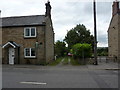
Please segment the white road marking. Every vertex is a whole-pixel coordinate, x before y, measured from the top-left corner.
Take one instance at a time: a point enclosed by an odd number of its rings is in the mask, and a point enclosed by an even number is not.
[[[48,83],[36,82],[19,82],[22,84],[28,84],[39,85],[46,85]]]

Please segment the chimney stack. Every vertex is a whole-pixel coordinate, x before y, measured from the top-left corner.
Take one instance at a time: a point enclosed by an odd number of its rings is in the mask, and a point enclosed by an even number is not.
[[[46,10],[45,15],[47,18],[47,16],[51,18],[51,8],[52,8],[50,4],[50,1],[48,0],[49,1],[45,4],[46,6]]]
[[[118,2],[117,0],[113,2],[112,9],[112,16],[117,15],[115,14],[120,13],[119,2],[119,0]]]

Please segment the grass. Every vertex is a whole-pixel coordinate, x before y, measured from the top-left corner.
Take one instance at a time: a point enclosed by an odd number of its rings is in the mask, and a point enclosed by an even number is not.
[[[64,57],[59,57],[61,58],[58,58],[54,61],[47,65],[51,66],[55,66],[60,63],[63,58]]]
[[[64,65],[70,64],[68,62],[68,57],[64,57],[64,61],[61,63]]]
[[[81,65],[76,58],[76,61],[74,58],[70,58],[70,63],[75,66]]]
[[[61,57],[56,59],[56,60],[48,64],[48,66],[55,66],[59,64],[63,60],[63,62],[62,63],[63,65],[67,65],[70,64],[74,66],[85,65],[85,63],[83,62],[82,58],[80,61],[78,59],[75,59],[71,57]],[[86,64],[90,63],[90,62],[87,62]],[[69,59],[70,59],[70,63],[69,63]],[[63,59],[64,59],[64,60]]]

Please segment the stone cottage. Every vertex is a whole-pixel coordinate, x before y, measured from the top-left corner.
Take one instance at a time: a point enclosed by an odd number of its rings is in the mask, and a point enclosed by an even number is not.
[[[109,57],[109,58],[120,59],[120,37],[119,39],[120,35],[120,3],[118,1],[114,1],[112,7],[112,17],[108,30],[108,47],[109,53],[108,51]]]
[[[7,17],[2,17],[2,37],[2,63],[5,64],[43,64],[51,62],[53,59],[54,61],[54,34],[52,22],[51,15],[51,6],[49,1],[45,4],[46,6],[46,10],[45,15],[37,15],[25,16]]]

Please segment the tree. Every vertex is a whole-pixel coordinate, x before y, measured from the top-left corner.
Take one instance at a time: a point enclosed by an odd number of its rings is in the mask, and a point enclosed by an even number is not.
[[[64,56],[66,54],[66,50],[67,50],[65,42],[61,41],[58,40],[55,44],[55,54],[60,57],[60,56]]]
[[[99,47],[97,50],[98,56],[108,56],[108,47]]]
[[[85,26],[82,24],[83,25],[79,24],[77,25],[75,25],[77,26],[73,28],[69,31],[68,31],[66,36],[65,37],[64,41],[68,44],[68,48],[71,49],[73,45],[77,44],[78,43],[87,43],[92,45],[92,49],[94,50],[94,39],[93,35],[91,35],[89,30],[87,30]]]

